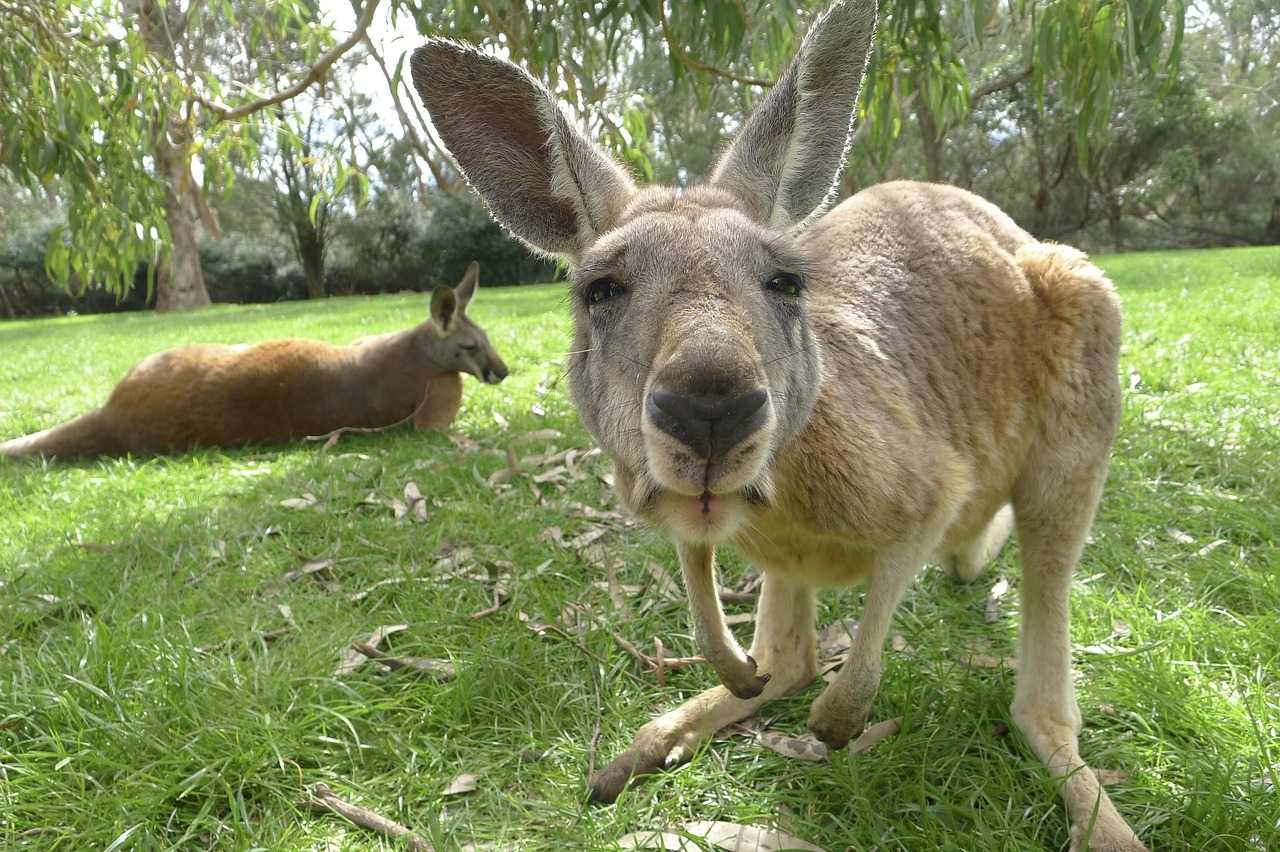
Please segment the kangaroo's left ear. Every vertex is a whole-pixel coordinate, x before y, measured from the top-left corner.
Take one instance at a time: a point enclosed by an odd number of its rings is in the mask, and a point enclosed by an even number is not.
[[[453,291],[457,301],[459,312],[464,312],[472,299],[478,287],[478,279],[479,265],[477,261],[472,261],[467,268],[460,282],[454,286]]]
[[[811,25],[793,62],[747,120],[715,170],[711,183],[736,195],[756,221],[781,230],[804,224],[821,214],[834,194],[851,137],[852,123],[873,38],[877,13],[875,0],[837,0]]]
[[[441,286],[434,289],[431,299],[430,308],[430,314],[431,318],[442,332],[449,332],[458,312],[458,301],[453,289],[446,286]]]

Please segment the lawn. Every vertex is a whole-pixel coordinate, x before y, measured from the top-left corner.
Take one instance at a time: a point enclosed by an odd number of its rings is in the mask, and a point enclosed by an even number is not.
[[[529,457],[589,446],[558,377],[570,333],[560,288],[482,289],[472,311],[514,370],[496,389],[469,380],[455,441],[405,430],[291,447],[64,465],[10,464],[0,466],[0,848],[379,849],[377,836],[300,804],[314,783],[409,826],[440,848],[601,849],[631,831],[707,819],[774,825],[826,849],[1060,850],[1068,843],[1065,816],[1051,783],[1009,724],[1013,672],[963,662],[975,652],[997,660],[1012,651],[1017,625],[1016,545],[970,588],[928,569],[899,611],[874,718],[902,717],[902,731],[867,752],[814,763],[785,758],[732,731],[683,767],[633,786],[614,807],[586,804],[586,770],[616,754],[651,714],[714,682],[705,666],[668,672],[662,685],[609,631],[652,653],[657,636],[671,657],[695,653],[683,607],[651,565],[673,566],[673,549],[655,533],[610,520],[606,465],[578,452],[566,466]],[[1153,850],[1280,849],[1280,249],[1246,249],[1102,257],[1125,301],[1124,418],[1104,502],[1076,581],[1073,608],[1085,759],[1115,774],[1110,795]],[[0,324],[0,438],[46,427],[97,404],[132,362],[176,343],[304,336],[338,342],[419,322],[426,299],[408,295],[213,309],[196,314],[95,316]],[[445,682],[369,663],[335,676],[343,651],[384,625],[407,625],[380,646],[389,654],[450,660],[457,676]],[[769,730],[800,734],[818,686],[768,709]],[[858,615],[858,592],[825,594],[822,622]],[[427,520],[394,510],[410,481],[426,496]],[[445,795],[461,773],[475,775],[475,791]],[[727,584],[749,581],[745,567],[728,560]],[[565,546],[604,531],[595,548]],[[1004,579],[1013,589],[997,601],[991,590]],[[508,446],[523,470],[508,472]]]

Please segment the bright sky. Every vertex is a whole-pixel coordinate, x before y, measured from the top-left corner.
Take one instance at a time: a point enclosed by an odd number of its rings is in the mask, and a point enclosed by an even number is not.
[[[383,0],[369,31],[370,38],[384,58],[391,73],[402,54],[418,46],[425,39],[417,32],[412,16],[401,13],[393,26],[389,10],[390,4]],[[395,133],[400,127],[385,81],[373,61],[365,61],[355,70],[354,79],[357,90],[370,98],[383,125]],[[349,0],[320,0],[319,9],[335,25],[335,39],[341,40],[355,28],[355,14]]]

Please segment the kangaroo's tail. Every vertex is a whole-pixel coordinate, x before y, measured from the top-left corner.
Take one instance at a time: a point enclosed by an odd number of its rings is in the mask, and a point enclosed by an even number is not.
[[[117,454],[124,450],[103,421],[102,411],[98,409],[46,430],[0,443],[0,458],[16,458],[34,456],[55,457],[61,459]]]

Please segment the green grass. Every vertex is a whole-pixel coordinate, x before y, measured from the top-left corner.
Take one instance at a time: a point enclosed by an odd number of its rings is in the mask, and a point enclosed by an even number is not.
[[[610,758],[651,714],[714,682],[707,669],[680,670],[661,688],[609,639],[607,625],[649,648],[658,635],[674,655],[694,652],[683,608],[677,601],[612,613],[598,570],[540,536],[552,524],[576,534],[588,523],[560,501],[602,505],[604,488],[594,475],[537,499],[523,480],[501,489],[484,485],[514,434],[554,427],[556,448],[589,445],[556,376],[570,336],[560,289],[552,286],[483,291],[473,311],[514,371],[498,389],[469,382],[457,429],[481,446],[466,454],[442,437],[399,432],[348,438],[327,453],[315,445],[53,466],[4,465],[0,480],[0,848],[101,849],[127,833],[121,848],[378,849],[377,837],[297,806],[306,785],[324,781],[345,797],[406,823],[444,849],[486,841],[501,849],[602,849],[627,832],[700,819],[772,823],[828,849],[1062,849],[1068,840],[1064,812],[1047,777],[1009,726],[1013,673],[958,665],[963,648],[1006,654],[1016,639],[1016,595],[1006,598],[1004,618],[983,620],[986,592],[1001,575],[1017,586],[1015,546],[974,587],[961,587],[932,569],[923,574],[894,622],[915,652],[890,653],[875,717],[904,716],[904,732],[867,753],[817,765],[787,760],[737,737],[713,743],[689,765],[633,787],[615,807],[587,806],[584,783],[597,718],[601,729],[598,763]],[[1110,794],[1154,850],[1280,849],[1280,555],[1280,250],[1260,249],[1103,257],[1126,302],[1124,419],[1106,495],[1072,598],[1086,758],[1097,766],[1131,773]],[[149,353],[178,343],[306,336],[339,342],[415,323],[426,309],[422,297],[408,295],[273,306],[221,307],[197,314],[101,316],[0,324],[0,437],[46,427],[98,403],[127,367]],[[341,680],[332,675],[342,647],[391,622],[410,625],[388,643],[394,653],[453,659],[459,676],[445,685],[365,668]],[[635,529],[608,537],[624,584],[647,584],[646,562],[673,563],[671,548],[656,533]],[[438,555],[464,545],[501,573],[512,600],[478,622],[467,617],[490,602],[484,581],[432,570]],[[359,505],[368,492],[392,498],[412,479],[432,499],[427,524],[396,523],[389,510]],[[595,621],[579,637],[601,666],[563,636],[531,632],[529,623],[555,623],[569,601],[586,605]],[[768,709],[773,728],[800,733],[817,687]],[[281,576],[310,558],[336,559],[332,580],[282,583]],[[858,592],[825,595],[822,620],[858,614]],[[444,798],[441,790],[460,771],[480,776],[476,793]],[[279,606],[288,605],[300,628],[268,644],[259,636],[286,623]],[[318,508],[291,511],[279,501],[311,492]],[[397,576],[357,603],[348,596]]]

